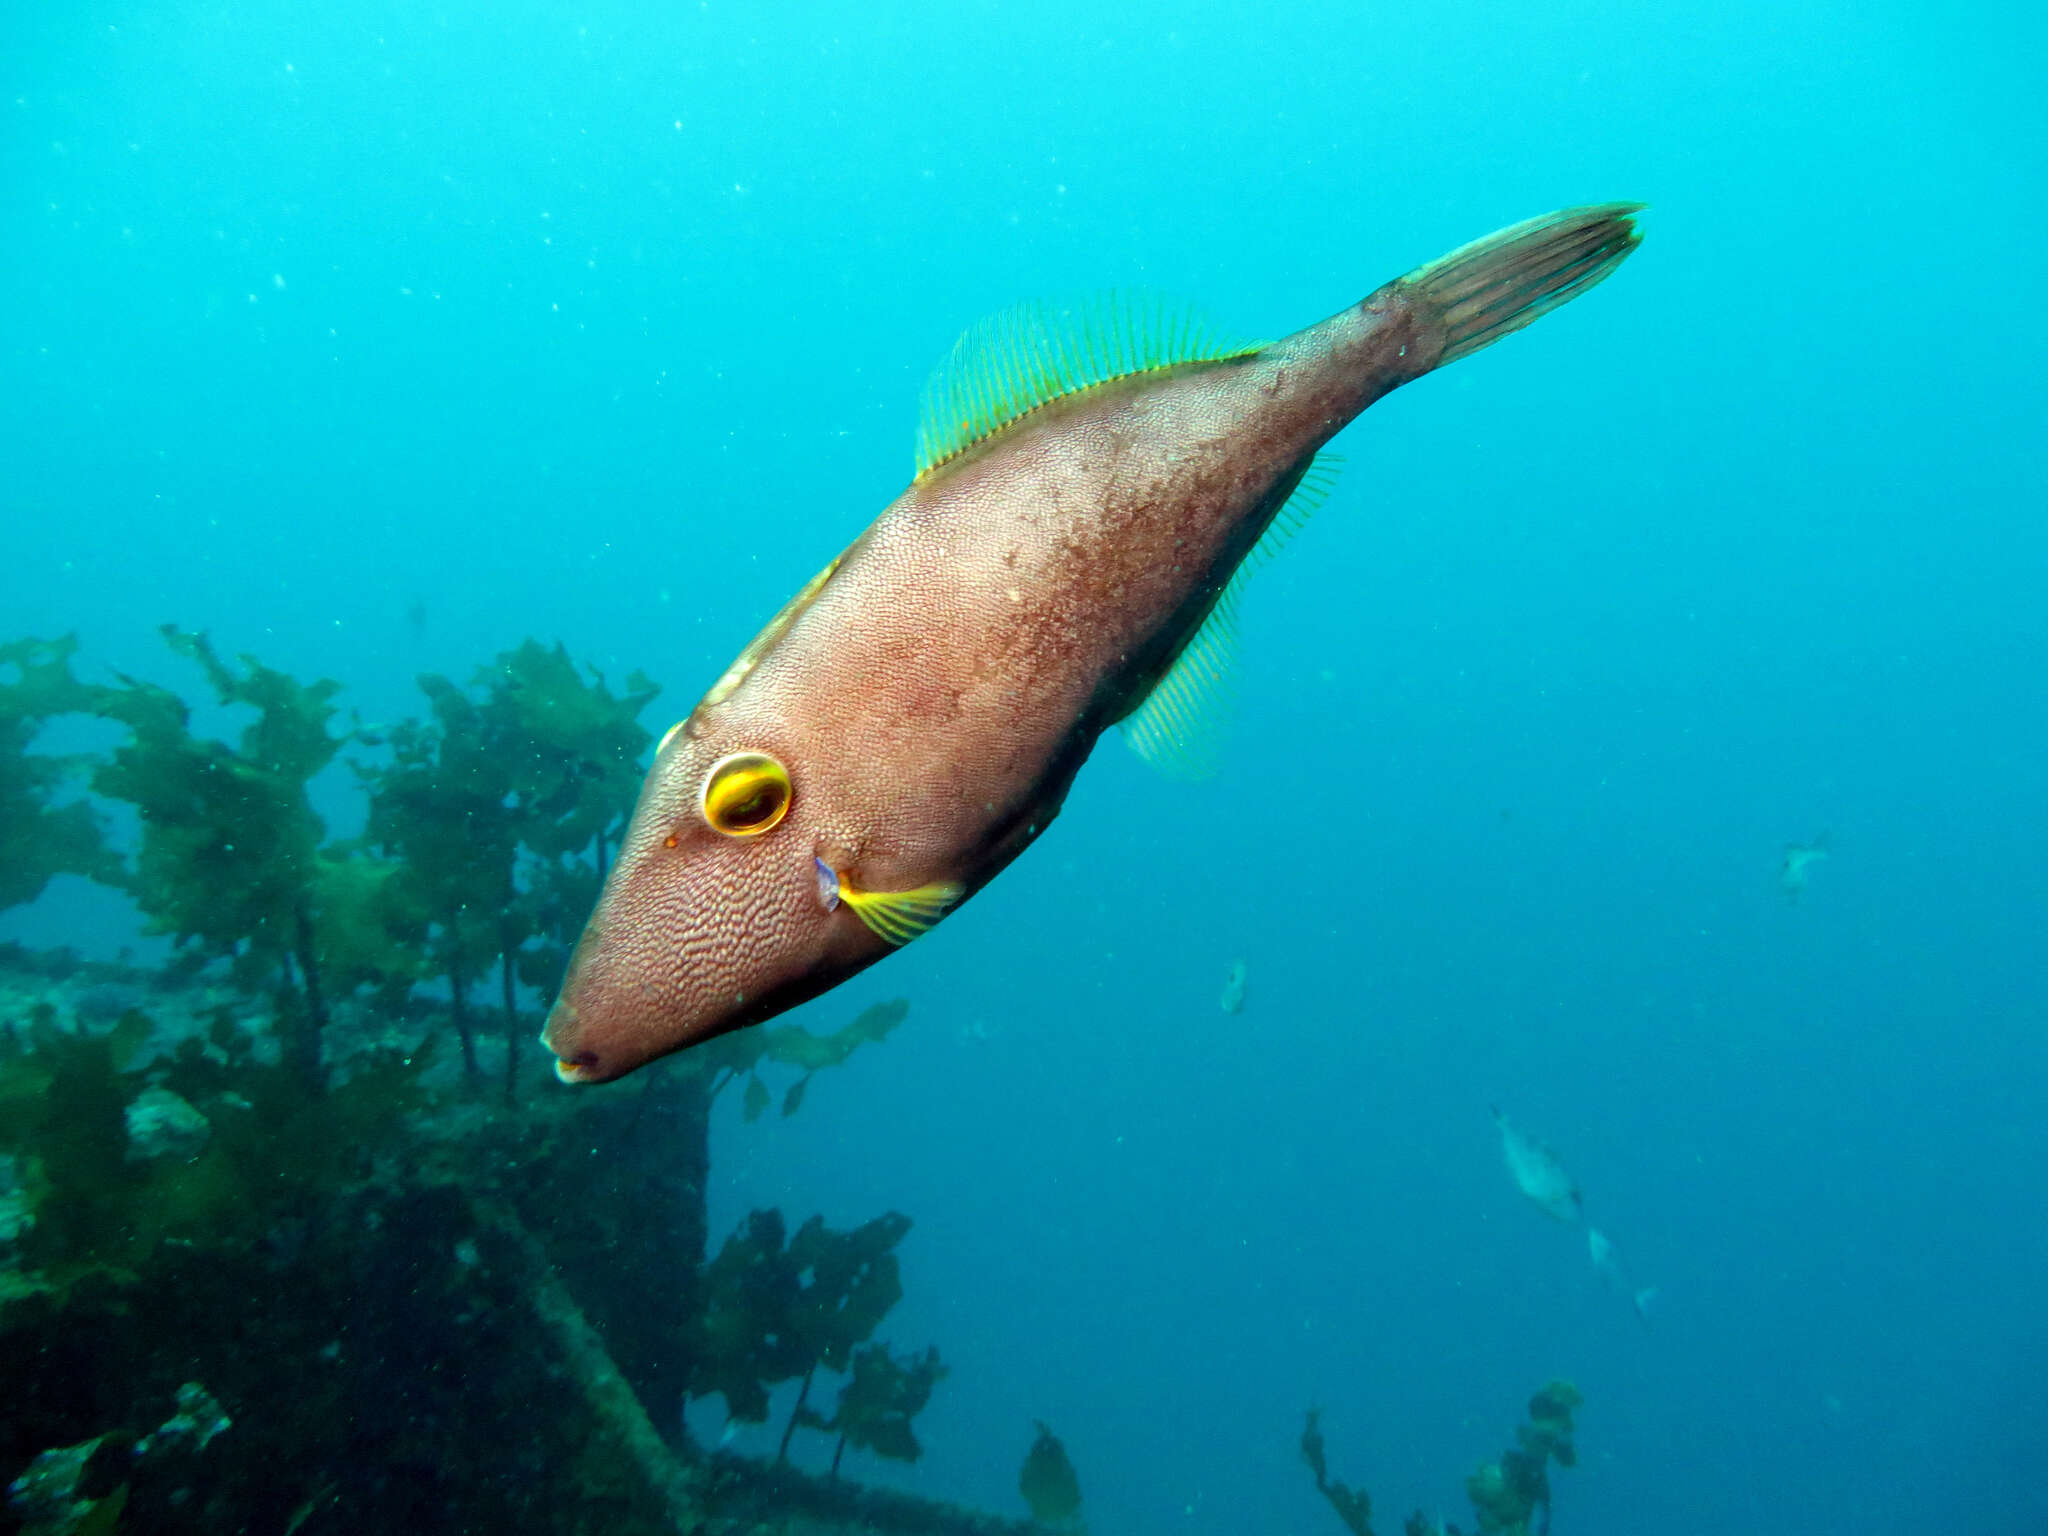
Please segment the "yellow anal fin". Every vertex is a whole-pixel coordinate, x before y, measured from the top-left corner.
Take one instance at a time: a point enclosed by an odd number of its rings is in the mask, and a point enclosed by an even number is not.
[[[1252,571],[1272,558],[1331,493],[1339,461],[1334,454],[1319,453],[1310,462],[1256,544],[1225,585],[1209,614],[1146,698],[1121,722],[1127,744],[1142,760],[1172,777],[1190,781],[1206,778],[1216,770],[1222,736],[1235,703],[1234,681],[1238,606]]]
[[[842,876],[838,885],[838,894],[868,928],[891,945],[901,946],[923,934],[936,924],[962,896],[965,887],[957,882],[936,882],[910,890],[895,892],[863,891],[854,888]]]
[[[1289,495],[1234,576],[1232,586],[1241,592],[1246,576],[1275,558],[1292,538],[1306,525],[1311,515],[1325,504],[1335,487],[1343,458],[1327,449],[1314,455]]]
[[[1127,744],[1143,761],[1173,778],[1200,781],[1215,772],[1220,738],[1234,707],[1237,578],[1232,579],[1207,617],[1145,699],[1121,722]]]

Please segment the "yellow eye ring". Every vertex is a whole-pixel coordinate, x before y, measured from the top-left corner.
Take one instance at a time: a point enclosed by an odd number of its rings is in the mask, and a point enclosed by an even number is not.
[[[738,752],[717,760],[706,775],[699,806],[706,824],[723,835],[738,838],[757,836],[770,830],[786,816],[792,799],[792,785],[787,771],[775,757],[762,752]]]

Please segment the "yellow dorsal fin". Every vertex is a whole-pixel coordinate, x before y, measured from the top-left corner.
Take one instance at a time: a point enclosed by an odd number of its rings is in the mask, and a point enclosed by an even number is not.
[[[838,897],[848,905],[868,928],[893,946],[902,946],[933,927],[961,897],[964,887],[956,882],[936,882],[910,890],[893,892],[855,890],[842,876],[838,884]]]
[[[1237,609],[1251,574],[1275,555],[1329,496],[1340,459],[1326,453],[1315,455],[1253,549],[1228,580],[1208,616],[1143,702],[1121,722],[1127,743],[1146,763],[1177,779],[1201,779],[1214,772],[1222,733],[1235,701],[1233,672],[1237,635]]]
[[[1027,302],[991,316],[970,327],[927,381],[922,397],[915,472],[919,478],[1047,402],[1126,376],[1186,363],[1221,360],[1253,354],[1264,344],[1228,337],[1190,307],[1152,296],[1114,294],[1081,303]]]

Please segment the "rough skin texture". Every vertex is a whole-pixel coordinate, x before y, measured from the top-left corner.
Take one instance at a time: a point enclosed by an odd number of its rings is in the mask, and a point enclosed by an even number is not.
[[[663,745],[544,1037],[570,1081],[607,1081],[654,1057],[772,1015],[827,989],[890,951],[845,904],[828,912],[817,896],[814,857],[865,891],[897,891],[952,880],[972,895],[1050,824],[1100,732],[1139,704],[1199,624],[1320,447],[1382,394],[1431,370],[1457,342],[1423,287],[1403,279],[1330,319],[1244,359],[1181,365],[1120,380],[1048,403],[913,483],[853,545],[832,577],[729,696],[708,699]],[[737,840],[711,831],[697,812],[702,781],[714,761],[737,750],[770,752],[787,766],[794,790],[788,816],[768,834]],[[1607,208],[1553,216],[1578,236],[1620,229],[1597,280],[1634,245],[1625,217]],[[1528,286],[1528,235],[1513,280]]]

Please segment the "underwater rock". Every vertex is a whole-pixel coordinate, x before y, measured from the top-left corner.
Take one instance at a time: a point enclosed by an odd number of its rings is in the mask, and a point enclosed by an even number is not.
[[[113,1431],[74,1445],[45,1450],[7,1487],[7,1507],[20,1521],[24,1536],[101,1536],[116,1531],[127,1503],[132,1480],[147,1466],[161,1473],[174,1456],[197,1454],[232,1422],[203,1384],[193,1381],[178,1388],[175,1413],[151,1434],[138,1440],[129,1432]],[[94,1488],[105,1490],[99,1497],[87,1491]]]
[[[650,1422],[636,1393],[608,1351],[603,1338],[565,1286],[543,1247],[509,1205],[485,1198],[472,1204],[473,1223],[482,1231],[496,1235],[508,1264],[521,1272],[519,1287],[528,1297],[543,1347],[554,1356],[554,1371],[570,1384],[588,1414],[586,1454],[594,1465],[608,1466],[619,1483],[630,1490],[629,1508],[660,1512],[672,1528],[685,1531],[699,1528],[701,1471],[680,1461]]]
[[[179,1386],[176,1395],[177,1412],[154,1432],[137,1443],[136,1452],[138,1459],[154,1451],[183,1447],[195,1452],[203,1450],[219,1434],[232,1426],[233,1420],[200,1382],[192,1381]]]
[[[127,1012],[143,1006],[149,999],[139,986],[115,981],[98,981],[80,988],[72,994],[72,1009],[75,1017],[82,1022],[103,1026],[111,1025]]]
[[[20,1160],[14,1154],[0,1153],[0,1250],[18,1241],[34,1226],[34,1205],[25,1181]]]
[[[125,1484],[103,1499],[84,1497],[80,1490],[94,1457],[108,1437],[103,1435],[75,1445],[45,1450],[7,1487],[7,1506],[19,1519],[26,1536],[58,1536],[112,1529],[127,1496]]]
[[[198,1156],[205,1148],[213,1131],[207,1117],[179,1095],[158,1085],[146,1089],[124,1110],[128,1140],[127,1161],[136,1162],[171,1156],[188,1161]]]

